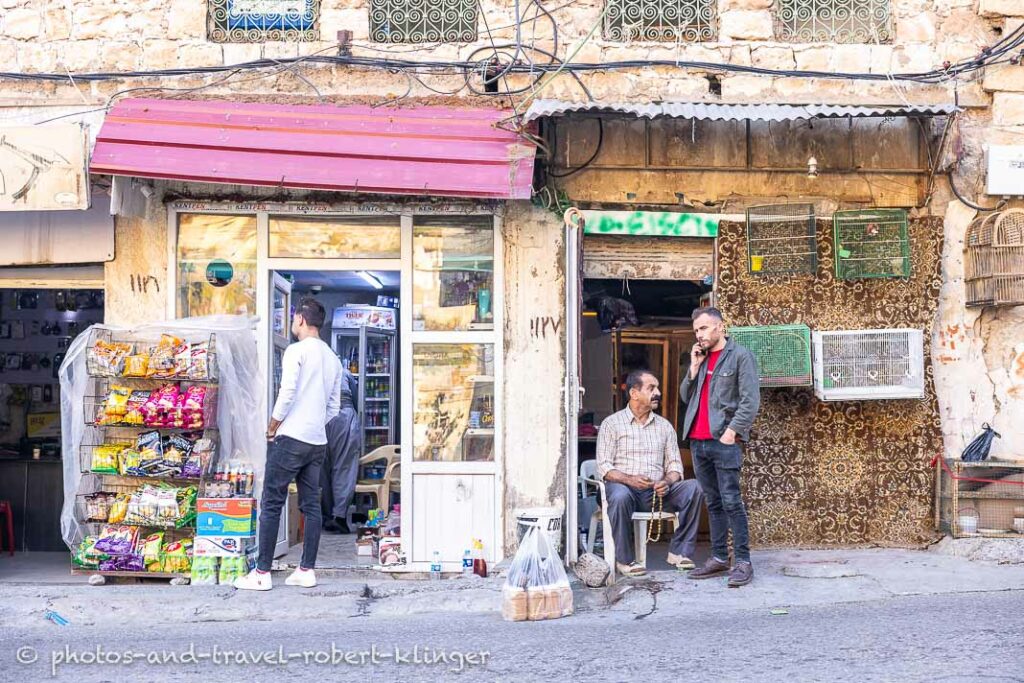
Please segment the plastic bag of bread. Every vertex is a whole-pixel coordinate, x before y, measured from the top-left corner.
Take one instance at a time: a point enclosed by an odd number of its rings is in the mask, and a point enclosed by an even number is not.
[[[510,621],[555,619],[573,614],[572,592],[561,559],[544,533],[533,527],[527,531],[510,567],[502,593],[502,617]]]

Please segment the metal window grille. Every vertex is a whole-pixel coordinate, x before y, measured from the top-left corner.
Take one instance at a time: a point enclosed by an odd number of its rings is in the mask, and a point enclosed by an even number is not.
[[[748,268],[750,273],[760,275],[814,274],[817,266],[817,253],[815,237],[815,214],[813,204],[788,204],[750,207],[747,211]]]
[[[980,536],[1021,538],[1024,533],[1024,462],[991,460],[980,462],[964,462],[958,459],[938,458],[935,510],[939,529],[951,534],[954,538]]]
[[[893,30],[890,0],[779,0],[775,15],[776,35],[779,40],[788,42],[877,43],[892,42]]]
[[[811,351],[811,340],[810,329],[805,325],[794,325],[729,327],[729,334],[732,339],[752,352],[756,358],[762,387],[801,386],[810,386],[812,382]]]
[[[909,277],[911,273],[910,247],[906,211],[899,209],[872,209],[868,210],[842,211],[834,213],[835,268],[836,277],[840,279],[853,279],[899,277]]]
[[[319,0],[208,0],[208,33],[210,41],[229,43],[259,43],[273,41],[306,42],[318,40]]]
[[[814,332],[812,336],[814,355],[814,381],[816,396],[825,401],[832,401],[923,398],[924,394],[923,336],[922,330],[906,329],[879,330]]]
[[[660,41],[695,42],[715,40],[717,36],[717,0],[605,0],[607,4],[603,29],[605,39],[619,42]]]
[[[431,3],[426,0],[370,0],[370,37],[372,41],[382,43],[460,43],[471,42],[477,39],[479,6],[478,0],[439,0]]]

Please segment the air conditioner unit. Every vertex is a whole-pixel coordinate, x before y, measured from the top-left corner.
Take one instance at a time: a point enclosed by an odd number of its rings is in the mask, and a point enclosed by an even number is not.
[[[884,399],[918,399],[924,397],[924,347],[922,330],[913,329],[878,329],[871,330],[812,332],[815,394],[823,401],[879,400]]]

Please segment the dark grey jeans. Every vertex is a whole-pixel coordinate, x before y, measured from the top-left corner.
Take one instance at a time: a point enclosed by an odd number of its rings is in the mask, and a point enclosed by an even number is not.
[[[632,514],[636,512],[650,512],[654,493],[652,489],[638,490],[621,483],[605,482],[609,520],[615,544],[616,563],[629,564],[635,560]],[[684,480],[671,485],[663,501],[663,511],[668,512],[679,512],[679,520],[669,546],[669,552],[692,559],[698,530],[700,509],[703,498],[700,485],[695,480]]]
[[[724,561],[728,561],[728,532],[732,530],[735,561],[750,561],[748,519],[740,488],[740,470],[742,463],[742,450],[740,444],[726,445],[717,440],[704,440],[690,439],[690,445],[696,477],[704,491],[709,514],[711,542],[714,557]]]
[[[300,566],[307,569],[314,569],[321,532],[320,483],[322,466],[325,458],[326,446],[309,444],[286,436],[279,436],[269,443],[259,519],[259,546],[257,568],[262,571],[270,571],[278,536],[282,508],[287,501],[288,487],[293,480],[297,483],[300,509],[305,517],[303,536],[303,550]]]

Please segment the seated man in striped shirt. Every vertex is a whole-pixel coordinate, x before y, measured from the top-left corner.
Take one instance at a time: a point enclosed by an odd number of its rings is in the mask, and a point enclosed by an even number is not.
[[[655,493],[663,497],[664,512],[679,512],[679,523],[670,542],[667,562],[681,570],[689,570],[695,566],[692,560],[703,498],[702,490],[695,480],[684,480],[677,435],[670,422],[653,412],[659,407],[661,396],[658,379],[648,370],[637,370],[629,374],[625,383],[629,394],[629,406],[605,419],[600,425],[597,448],[597,475],[604,480],[609,520],[614,538],[617,571],[626,576],[643,576],[647,570],[635,559],[632,516],[634,512],[650,512]]]

